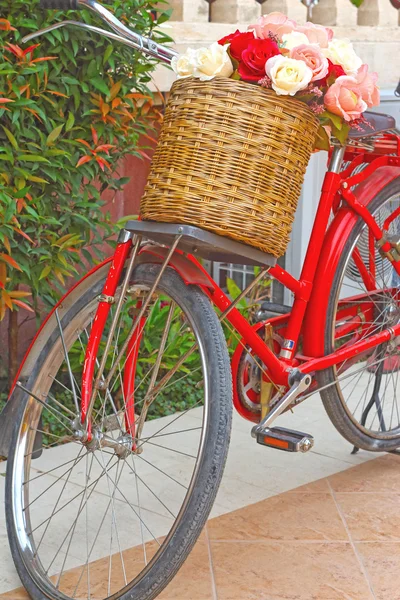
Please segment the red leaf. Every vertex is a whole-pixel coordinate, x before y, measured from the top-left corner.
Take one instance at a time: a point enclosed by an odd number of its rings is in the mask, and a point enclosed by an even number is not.
[[[14,100],[6,98],[0,98],[0,104],[10,103],[14,102]]]
[[[5,45],[5,49],[9,51],[15,55],[17,57],[21,59],[23,58],[23,53],[22,49],[19,46],[12,44],[9,43]]]
[[[105,151],[108,155],[109,154],[109,150],[115,148],[115,145],[108,144],[104,144],[99,146],[94,150],[97,152]]]
[[[35,244],[35,243],[30,237],[30,236],[23,231],[15,227],[12,228],[17,232],[17,233],[21,235],[33,244]]]
[[[0,260],[2,260],[7,263],[11,266],[15,268],[20,271],[22,271],[22,270],[18,264],[13,258],[8,255],[4,253],[0,253]]]
[[[30,306],[23,302],[19,300],[13,299],[12,300],[13,304],[14,304],[29,311],[30,312],[34,312],[34,311]]]
[[[28,54],[33,52],[40,44],[36,44],[34,45],[33,45],[24,50],[22,54],[23,54],[24,57]]]
[[[11,26],[11,24],[7,19],[1,18],[0,21],[0,30],[5,31],[16,31],[16,29],[15,28]]]
[[[97,145],[98,143],[98,134],[96,130],[92,125],[91,127],[92,135],[94,143]]]
[[[82,139],[78,138],[77,140],[76,138],[76,141],[81,143],[85,145],[90,151],[92,151],[91,147],[88,142]]]
[[[45,61],[54,60],[58,58],[59,57],[52,56],[48,56],[50,57],[43,57],[37,58],[31,61],[30,60],[30,64],[38,63],[41,62]]]
[[[76,166],[76,167],[80,167],[82,165],[91,161],[93,157],[91,156],[85,155],[87,156],[83,156],[78,162]]]

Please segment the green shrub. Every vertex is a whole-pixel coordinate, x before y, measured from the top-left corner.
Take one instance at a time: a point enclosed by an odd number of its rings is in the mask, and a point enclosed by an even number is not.
[[[20,309],[29,309],[27,302],[38,312],[38,298],[52,305],[65,285],[66,277],[75,275],[82,267],[82,256],[89,263],[102,257],[98,245],[113,232],[107,215],[102,214],[101,193],[107,189],[118,190],[128,181],[113,174],[124,155],[144,153],[138,146],[140,135],[148,135],[157,113],[147,86],[155,63],[132,49],[76,28],[63,28],[48,34],[34,43],[23,45],[20,40],[26,34],[65,18],[81,20],[97,26],[101,25],[95,15],[86,11],[75,14],[40,10],[37,0],[0,0],[0,320],[11,310],[9,340],[15,340],[17,323],[14,312]],[[146,35],[152,32],[153,40],[166,41],[154,29],[168,18],[168,13],[161,13],[156,21],[153,10],[158,0],[114,0],[109,6],[116,16]],[[16,349],[12,347],[9,369],[11,376],[16,368]]]

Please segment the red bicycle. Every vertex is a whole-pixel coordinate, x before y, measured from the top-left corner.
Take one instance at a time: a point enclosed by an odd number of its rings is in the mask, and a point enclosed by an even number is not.
[[[209,514],[221,480],[230,437],[232,405],[252,424],[252,434],[259,444],[292,452],[305,452],[313,446],[312,435],[273,426],[278,416],[318,391],[329,416],[338,431],[354,446],[379,453],[400,447],[400,413],[397,395],[400,369],[400,135],[391,116],[368,114],[369,125],[352,133],[346,147],[333,146],[311,237],[299,281],[281,268],[273,257],[253,248],[187,225],[132,221],[121,232],[114,256],[94,268],[62,298],[43,324],[25,358],[3,416],[1,453],[8,454],[6,511],[10,543],[18,574],[32,598],[62,600],[72,598],[148,600],[156,597],[177,572],[196,541]],[[268,274],[292,291],[295,298],[290,313],[252,324],[237,305]],[[92,8],[116,33],[79,24],[169,63],[174,52],[132,32],[95,0],[50,0],[47,5],[60,8]],[[260,270],[252,283],[233,303],[204,269],[196,257],[259,266]],[[237,348],[230,359],[221,322],[238,338]]]

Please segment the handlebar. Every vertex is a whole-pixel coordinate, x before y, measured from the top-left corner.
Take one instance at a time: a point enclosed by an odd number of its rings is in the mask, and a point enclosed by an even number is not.
[[[100,17],[115,33],[78,21],[68,20],[60,22],[30,34],[22,39],[24,43],[29,41],[34,38],[59,28],[66,26],[75,26],[89,30],[134,48],[142,52],[147,55],[155,58],[162,62],[170,64],[173,57],[178,56],[177,52],[142,35],[127,27],[119,20],[106,8],[96,0],[40,0],[40,7],[44,9],[71,10],[76,10],[89,9]]]

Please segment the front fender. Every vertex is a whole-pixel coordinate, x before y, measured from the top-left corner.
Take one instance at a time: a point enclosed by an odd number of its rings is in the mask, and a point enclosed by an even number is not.
[[[30,345],[22,361],[11,388],[8,401],[0,415],[0,456],[7,456],[10,441],[15,420],[18,413],[19,406],[24,397],[24,392],[15,385],[18,380],[27,385],[30,377],[35,372],[35,364],[47,341],[57,326],[57,322],[55,314],[57,308],[61,320],[82,295],[95,285],[106,279],[112,257],[110,257],[92,269],[80,280],[72,287],[65,294],[45,318]]]
[[[0,416],[0,456],[7,456],[13,425],[20,403],[24,396],[20,389],[14,386],[19,379],[25,384],[34,370],[36,361],[43,349],[49,337],[57,326],[57,322],[55,314],[57,308],[61,320],[78,299],[94,286],[107,278],[112,258],[110,257],[92,269],[65,294],[45,318],[29,347],[22,361],[17,374],[12,385],[8,400]],[[212,279],[196,259],[192,256],[188,257],[176,251],[171,259],[170,264],[182,277],[186,284],[195,284],[212,291],[216,287]],[[162,263],[168,252],[167,248],[149,245],[143,247],[138,258],[138,263]]]
[[[310,300],[307,309],[303,326],[303,352],[306,356],[315,357],[322,357],[325,353],[324,339],[325,334],[327,311],[331,295],[333,281],[344,246],[359,218],[350,208],[345,206],[338,211],[327,232],[323,248],[319,259]],[[358,201],[367,207],[373,199],[381,190],[395,179],[400,176],[400,167],[385,166],[378,169],[366,180],[359,185],[354,192]]]

